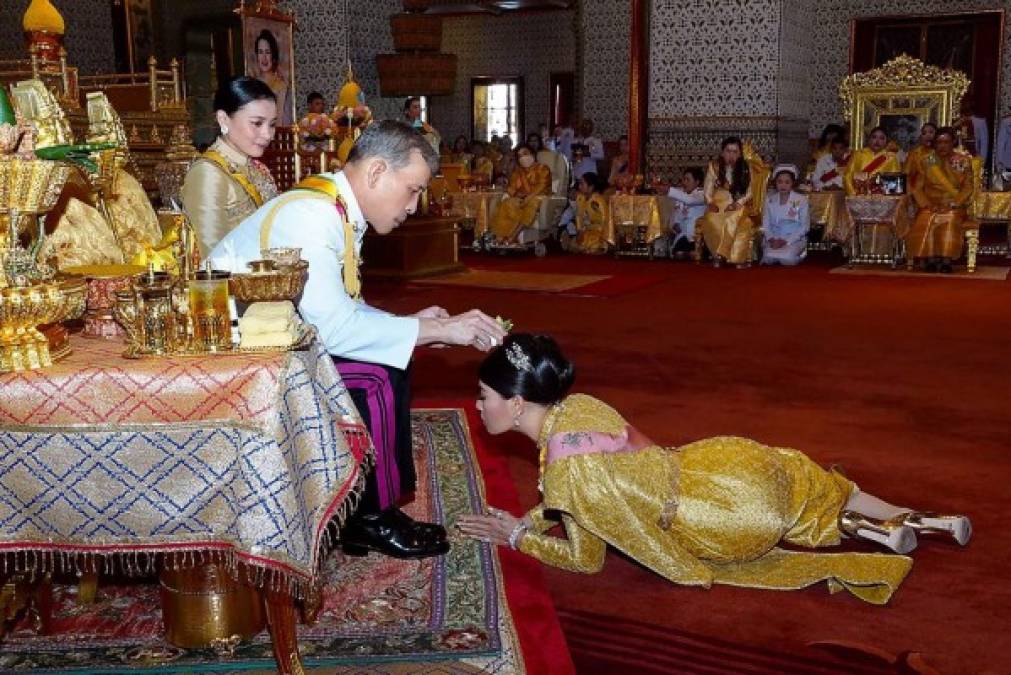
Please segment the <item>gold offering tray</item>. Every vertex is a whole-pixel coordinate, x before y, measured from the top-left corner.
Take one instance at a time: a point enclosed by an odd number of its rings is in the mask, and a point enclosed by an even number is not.
[[[123,354],[126,359],[141,359],[171,357],[203,357],[219,355],[252,354],[271,354],[298,351],[304,351],[310,348],[316,336],[314,328],[310,324],[302,323],[299,335],[291,344],[282,346],[246,347],[235,346],[225,349],[217,349],[212,351],[188,349],[165,352],[152,352],[143,350],[139,345],[131,344]]]

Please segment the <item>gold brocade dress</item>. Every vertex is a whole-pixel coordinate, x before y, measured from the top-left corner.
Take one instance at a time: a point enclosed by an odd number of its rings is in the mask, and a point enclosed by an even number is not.
[[[832,593],[845,588],[863,600],[884,605],[912,567],[912,559],[900,555],[788,551],[776,546],[781,542],[807,547],[833,546],[841,541],[836,519],[855,486],[838,472],[823,470],[799,451],[768,447],[743,438],[721,437],[703,440],[678,448],[659,447],[633,428],[613,408],[588,395],[571,395],[550,410],[540,436],[543,502],[528,513],[534,528],[519,542],[521,551],[549,565],[590,574],[602,568],[608,543],[674,583],[707,587],[714,583],[780,590],[800,589],[825,579]],[[548,511],[560,513],[567,537],[563,539],[545,533],[558,522],[545,516]]]
[[[913,195],[919,209],[915,220],[905,238],[908,259],[938,257],[956,259],[962,255],[965,230],[976,224],[967,217],[967,208],[974,192],[973,175],[973,158],[966,154],[954,153],[946,160],[931,150],[919,162],[920,171]]]
[[[260,162],[252,159],[234,149],[219,138],[206,153],[194,161],[186,175],[181,193],[183,205],[197,235],[197,241],[202,259],[227,234],[264,203],[277,196],[277,188],[267,168]]]
[[[536,163],[528,168],[518,167],[512,172],[507,189],[508,197],[502,201],[495,213],[490,228],[496,238],[500,240],[513,240],[522,228],[530,226],[534,222],[541,203],[541,196],[549,195],[551,186],[551,173],[547,166]],[[523,197],[517,196],[524,193]]]
[[[599,254],[607,252],[608,246],[605,230],[605,224],[608,206],[606,198],[597,192],[588,197],[582,194],[577,195],[576,202],[576,224],[578,232],[569,244],[569,251],[587,254]]]
[[[697,220],[696,227],[704,239],[706,246],[713,256],[719,256],[733,264],[749,263],[752,258],[754,222],[749,212],[748,206],[754,197],[752,187],[757,179],[752,175],[746,193],[734,199],[728,188],[732,179],[729,166],[728,173],[722,180],[717,176],[718,170],[717,162],[711,162],[706,173],[704,187],[706,204],[718,206],[719,211],[714,213],[708,210]],[[741,207],[730,211],[726,210],[732,203],[736,203]],[[743,157],[740,161],[746,161]]]
[[[907,175],[907,188],[911,193],[917,186],[922,162],[925,157],[932,152],[931,148],[927,148],[921,145],[916,145],[907,155],[902,167],[903,172]]]

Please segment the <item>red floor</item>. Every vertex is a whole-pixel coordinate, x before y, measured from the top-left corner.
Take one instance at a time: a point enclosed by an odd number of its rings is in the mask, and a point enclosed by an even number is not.
[[[1011,594],[1006,583],[1011,536],[1003,518],[1011,512],[1008,483],[1011,478],[1011,282],[835,276],[827,273],[833,263],[823,255],[798,268],[737,270],[678,263],[550,256],[546,258],[466,258],[473,266],[557,272],[620,274],[665,274],[665,281],[636,294],[607,298],[572,298],[548,294],[367,283],[366,294],[375,304],[400,312],[440,303],[453,313],[475,306],[513,320],[517,331],[548,332],[557,338],[578,367],[576,389],[608,400],[654,440],[673,445],[712,435],[745,435],[766,443],[801,448],[822,464],[840,463],[862,489],[903,505],[969,513],[977,533],[968,549],[925,541],[916,552],[913,571],[887,608],[874,607],[842,594],[830,596],[823,586],[789,593],[720,587],[707,591],[677,587],[612,553],[603,573],[592,579],[556,570],[545,573],[579,672],[609,672],[636,648],[656,655],[640,672],[745,672],[716,653],[718,640],[745,652],[816,658],[826,653],[807,645],[818,640],[852,643],[891,654],[916,651],[942,673],[1011,673]],[[420,350],[415,365],[415,399],[470,400],[476,391],[477,351]],[[497,438],[489,442],[507,455],[524,506],[536,501],[535,451],[519,439]],[[692,671],[676,668],[675,643],[693,637],[714,660]]]

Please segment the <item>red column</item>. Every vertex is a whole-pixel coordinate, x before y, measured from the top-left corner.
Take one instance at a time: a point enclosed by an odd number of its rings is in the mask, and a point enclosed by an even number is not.
[[[630,70],[629,85],[629,122],[628,133],[630,150],[629,155],[629,173],[640,173],[644,170],[648,111],[649,0],[631,0]]]

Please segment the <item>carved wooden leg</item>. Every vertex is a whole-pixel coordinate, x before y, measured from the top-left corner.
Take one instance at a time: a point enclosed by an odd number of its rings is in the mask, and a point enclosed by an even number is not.
[[[965,232],[967,243],[967,272],[970,274],[975,273],[979,242],[979,229],[971,229]]]
[[[304,671],[298,651],[296,629],[296,610],[292,597],[286,593],[269,591],[264,588],[262,595],[267,615],[268,624],[272,642],[272,646],[278,671],[282,675],[303,675]]]
[[[300,609],[300,616],[303,623],[308,626],[315,624],[323,605],[322,588],[318,585],[314,585],[306,592],[306,596],[302,601]]]
[[[81,575],[78,585],[78,590],[77,601],[79,605],[93,604],[96,598],[98,583],[98,574],[95,572],[86,572]]]

